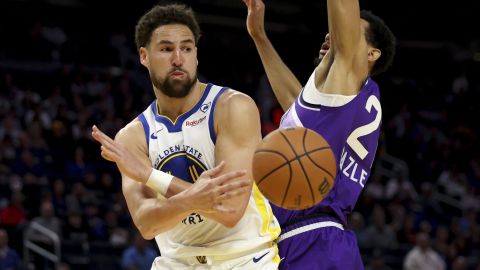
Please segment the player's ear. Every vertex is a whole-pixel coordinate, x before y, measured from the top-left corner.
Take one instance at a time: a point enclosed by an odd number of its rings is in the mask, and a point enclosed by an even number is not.
[[[144,66],[148,68],[149,64],[148,57],[148,53],[145,47],[140,47],[139,52],[140,63]]]
[[[375,48],[370,48],[368,54],[368,60],[369,62],[373,62],[377,60],[378,60],[378,59],[381,55],[381,51],[379,49]]]

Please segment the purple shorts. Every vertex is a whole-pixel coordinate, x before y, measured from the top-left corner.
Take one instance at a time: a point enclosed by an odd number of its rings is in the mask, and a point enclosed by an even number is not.
[[[318,217],[308,220],[299,222],[288,226],[282,229],[282,235],[280,236],[278,245],[280,258],[282,259],[279,268],[281,270],[302,270],[306,269],[313,270],[363,270],[364,268],[357,243],[355,234],[351,231],[341,229],[343,226],[335,219],[327,217]],[[296,234],[290,237],[285,236]]]

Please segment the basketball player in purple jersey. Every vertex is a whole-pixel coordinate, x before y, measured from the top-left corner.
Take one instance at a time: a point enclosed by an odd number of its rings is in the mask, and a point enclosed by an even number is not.
[[[264,5],[262,0],[243,0],[248,8],[247,29],[255,44],[277,99],[285,111],[280,127],[301,126],[314,130],[324,136],[331,146],[338,165],[338,171],[334,185],[325,199],[319,204],[304,210],[288,210],[272,205],[273,210],[282,228],[282,233],[277,240],[282,262],[279,269],[364,269],[354,233],[346,229],[347,215],[351,213],[362,190],[368,179],[378,143],[382,113],[381,109],[378,85],[369,77],[384,71],[391,65],[395,51],[395,37],[382,20],[370,12],[360,11],[358,0],[327,0],[329,32],[320,52],[320,62],[303,88],[295,77],[278,55],[266,35],[264,27]]]

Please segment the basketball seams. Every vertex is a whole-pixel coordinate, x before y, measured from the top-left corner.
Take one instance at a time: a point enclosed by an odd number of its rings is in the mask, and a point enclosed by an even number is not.
[[[281,206],[283,207],[285,200],[288,194],[289,189],[292,179],[291,175],[293,174],[291,173],[290,172],[289,182],[288,180],[286,191],[284,194],[284,197],[283,197]],[[284,132],[280,131],[280,135],[284,138],[287,143],[291,148],[295,156],[297,157],[297,154],[295,150],[288,139],[286,137],[283,133]],[[288,163],[291,170],[290,160]]]
[[[265,179],[276,171],[282,168],[283,166],[288,165],[289,167],[290,175],[292,174],[291,171],[291,167],[290,163],[285,155],[280,152],[272,150],[257,150],[255,153],[255,154],[260,153],[272,153],[280,155],[284,160],[288,160],[286,162],[273,169],[262,177],[261,179],[256,181],[258,186],[259,185],[260,185],[262,181],[266,180]]]
[[[296,158],[294,159],[298,161],[298,162],[306,179],[310,189],[312,196],[313,200],[314,198],[313,190],[310,183],[309,177],[301,161],[301,158],[299,157],[292,144],[281,130],[280,133],[284,139],[288,144],[292,150]],[[287,186],[287,191],[283,198],[282,205],[287,196],[288,190],[289,192],[289,187],[291,182],[291,178],[290,176],[289,182]],[[305,131],[304,138],[307,131],[306,132],[306,128]],[[315,202],[315,200],[312,201]]]
[[[307,155],[308,157],[306,146],[306,136],[308,132],[307,128],[306,130],[305,128],[302,140],[302,145],[305,154],[298,158],[300,159],[304,156]],[[310,181],[309,177],[306,177],[307,182],[311,192],[312,197],[312,201],[314,205],[316,201],[315,198],[315,193],[314,193],[312,185]],[[305,173],[306,175],[306,172]]]
[[[308,159],[317,167],[326,173],[333,179],[335,178],[332,173],[327,170],[323,167],[316,163],[314,160],[309,154],[311,154],[315,152],[320,150],[331,149],[330,147],[325,147],[323,148],[318,148],[314,150],[307,152],[306,151],[304,155],[301,156],[307,156]]]
[[[258,150],[254,153],[273,153],[281,155],[287,161],[280,166],[283,166],[287,164],[295,160],[297,160],[297,158],[295,158],[288,160],[285,155],[284,155],[280,152],[273,150]],[[330,147],[320,147],[304,153],[302,155],[298,156],[299,159],[304,157],[309,154],[315,153],[315,152],[327,149],[330,149]],[[328,172],[327,170],[326,172]],[[330,173],[329,175],[331,175]]]
[[[283,159],[288,160],[281,164],[279,166],[267,173],[259,180],[257,181],[258,183],[259,184],[269,176],[277,170],[279,170],[284,166],[289,164],[293,161],[297,160],[297,158],[291,159],[290,160],[283,154],[277,151],[273,150],[259,150],[255,151],[255,154],[260,153],[268,153],[277,154],[283,157]],[[316,164],[313,160],[309,155],[310,154],[327,149],[331,148],[327,146],[325,147],[320,147],[304,153],[300,156],[297,157],[300,159],[306,156],[311,160],[313,164],[317,166],[320,169],[325,172],[333,178],[332,174],[326,170],[322,167]],[[290,174],[291,172],[291,165],[290,167]]]
[[[335,158],[332,154],[332,149],[321,135],[317,139],[316,133],[304,128],[295,128],[279,129],[264,138],[264,143],[258,146],[256,151],[253,166],[256,182],[261,191],[265,190],[274,204],[287,209],[304,209],[310,205],[315,205],[317,196],[320,203],[325,197],[324,193],[318,195],[316,187],[323,192],[331,188],[331,183],[337,170],[336,166],[332,162],[336,163]],[[309,192],[311,201],[306,200]],[[297,160],[298,164],[292,163]],[[288,164],[288,168],[284,167]]]
[[[287,157],[280,152],[272,150],[257,150],[254,154],[261,153],[271,153],[280,155],[283,159],[287,160],[287,161],[281,164],[267,173],[259,180],[257,180],[257,184],[259,184],[272,174],[277,170],[281,169],[284,165],[288,165],[293,161],[298,159],[296,158],[289,160],[288,161]],[[319,166],[314,162],[313,162],[312,158],[307,155],[323,150],[331,148],[329,147],[320,147],[322,148],[317,148],[313,150],[306,152],[300,156],[297,157],[300,159],[306,156],[318,167],[327,173],[328,175],[333,177],[329,172],[320,166]],[[291,166],[289,166],[290,173],[291,175]]]

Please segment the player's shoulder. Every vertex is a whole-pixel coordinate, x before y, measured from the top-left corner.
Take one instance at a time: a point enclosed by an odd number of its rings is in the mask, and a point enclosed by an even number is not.
[[[367,77],[364,82],[362,88],[361,88],[358,96],[364,99],[369,99],[371,95],[372,96],[375,96],[378,100],[380,97],[380,90],[379,86],[371,77]]]
[[[227,89],[226,91],[219,96],[217,104],[218,108],[223,109],[231,109],[242,110],[247,109],[257,108],[255,103],[251,97],[246,94],[236,90],[232,89]]]
[[[228,89],[220,96],[217,102],[215,109],[215,120],[216,124],[229,125],[242,125],[246,126],[252,124],[249,122],[259,122],[259,112],[257,107],[255,103],[251,97],[241,92],[232,89]]]
[[[143,127],[141,121],[137,118],[136,118],[130,122],[123,127],[123,128],[118,131],[115,137],[115,141],[117,141],[123,144],[128,145],[134,143],[141,143],[145,140],[144,135]]]

